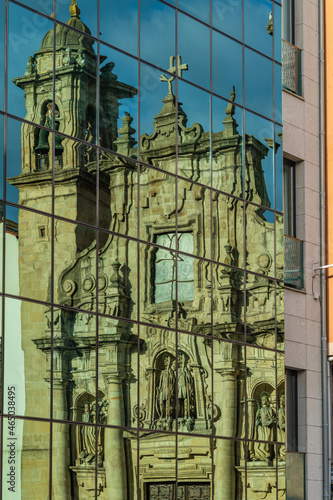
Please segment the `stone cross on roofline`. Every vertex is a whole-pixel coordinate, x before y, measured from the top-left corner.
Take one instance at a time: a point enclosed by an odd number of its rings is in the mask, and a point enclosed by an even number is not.
[[[170,66],[168,70],[167,71],[173,75],[177,73],[179,77],[182,77],[182,71],[187,70],[188,70],[188,64],[184,63],[185,64],[182,64],[180,55],[177,55],[177,66],[174,65],[175,60],[175,56],[170,56],[169,60]],[[170,76],[169,78],[166,76],[162,74],[159,79],[163,82],[167,82],[168,84],[168,93],[169,95],[173,95],[172,90],[172,82],[175,78],[175,76]]]

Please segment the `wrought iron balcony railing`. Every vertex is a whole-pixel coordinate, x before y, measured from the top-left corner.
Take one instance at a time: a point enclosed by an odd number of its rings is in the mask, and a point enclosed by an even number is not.
[[[286,235],[284,237],[284,281],[285,285],[290,286],[297,289],[303,289],[304,285],[303,255],[303,241]]]
[[[295,46],[284,40],[282,40],[282,84],[283,88],[292,92],[298,95],[302,95],[301,67],[301,49]]]

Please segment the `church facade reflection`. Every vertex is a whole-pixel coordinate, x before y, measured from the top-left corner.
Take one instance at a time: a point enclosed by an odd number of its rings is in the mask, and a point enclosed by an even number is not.
[[[31,483],[32,469],[40,469],[39,498],[47,498],[50,485],[44,467],[48,432],[36,428],[34,418],[41,417],[45,401],[52,401],[52,499],[97,498],[117,500],[203,499],[230,500],[276,498],[285,496],[285,401],[284,390],[282,248],[281,213],[275,212],[267,177],[267,158],[275,158],[279,138],[266,137],[265,142],[246,130],[236,88],[232,86],[223,106],[219,131],[207,130],[198,122],[191,122],[176,82],[191,73],[191,65],[172,55],[158,85],[168,93],[154,112],[153,133],[136,132],[137,117],[126,112],[119,127],[118,118],[121,101],[135,99],[140,90],[116,77],[117,65],[95,52],[90,30],[81,20],[78,5],[72,0],[70,21],[58,25],[44,36],[39,51],[29,60],[25,75],[15,79],[15,84],[25,91],[27,115],[22,127],[22,171],[8,181],[20,191],[19,240],[20,297],[32,299],[21,302],[22,343],[25,356],[25,416],[22,461],[22,499],[36,498]],[[32,284],[30,260],[40,263],[38,275]],[[140,114],[145,114],[145,101],[141,103]]]

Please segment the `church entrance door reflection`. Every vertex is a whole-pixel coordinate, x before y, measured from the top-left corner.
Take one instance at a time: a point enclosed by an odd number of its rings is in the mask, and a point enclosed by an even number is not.
[[[210,500],[210,484],[204,483],[178,483],[178,493],[176,497],[176,483],[155,483],[148,485],[148,500]]]

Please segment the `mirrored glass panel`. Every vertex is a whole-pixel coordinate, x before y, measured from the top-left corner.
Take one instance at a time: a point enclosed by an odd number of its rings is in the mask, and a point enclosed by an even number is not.
[[[169,248],[161,248],[150,245],[141,245],[140,246],[140,275],[142,278],[140,281],[140,302],[141,320],[146,322],[157,323],[168,327],[168,320],[173,317],[173,323],[172,328],[175,328],[176,302],[176,283],[175,279],[176,275],[176,253]],[[172,235],[168,232],[165,236],[167,244],[170,239],[167,235]]]
[[[196,434],[205,435],[211,435],[214,431],[215,422],[219,420],[221,415],[218,405],[214,404],[212,363],[212,343],[207,337],[180,333],[178,336],[178,350],[177,359],[174,364],[176,377],[175,392],[175,397],[178,431],[183,434],[188,434],[189,437]]]
[[[139,346],[138,329],[137,325],[122,319],[111,318],[106,314],[98,318],[98,380],[100,413],[104,411],[105,419],[99,422],[116,427],[136,428],[142,424],[142,417],[139,399],[141,388],[139,377],[138,350]],[[110,375],[110,362],[117,368],[117,373]],[[102,299],[99,308],[104,309]],[[119,337],[123,340],[118,342]]]
[[[178,9],[182,10],[188,13],[192,16],[209,24],[210,20],[210,0],[195,0],[191,1],[187,0],[178,0],[177,5]]]
[[[136,500],[257,500],[260,496],[284,496],[285,446],[283,265],[281,69],[279,39],[281,2],[266,0],[159,1],[139,0],[57,0],[49,2],[9,0],[8,61],[8,117],[1,106],[2,87],[0,82],[0,146],[6,137],[0,164],[0,204],[2,276],[1,291],[3,398],[3,466],[9,482],[15,481],[17,498],[104,498]],[[15,459],[15,479],[7,461]]]
[[[247,269],[264,276],[274,276],[275,259],[274,254],[275,240],[274,212],[262,209],[251,204],[246,204],[246,265]],[[259,243],[254,232],[254,227],[261,227],[264,237]]]
[[[139,175],[137,163],[131,160],[123,158],[101,149],[99,161],[99,224],[101,228],[136,238],[138,237],[138,217]]]
[[[248,456],[249,462],[262,462],[262,466],[267,467],[267,474],[274,474],[276,465],[276,448],[274,441],[276,442],[277,393],[276,388],[276,366],[275,353],[264,349],[247,347],[246,350],[246,356],[248,369],[247,382],[247,405],[249,438],[254,441],[249,443]],[[247,468],[251,468],[250,463]]]
[[[237,99],[236,91],[232,90],[230,95],[231,103],[213,96],[212,101],[212,125],[213,129],[212,142],[212,184],[215,189],[235,195],[233,196],[243,197],[243,181],[242,177],[243,167],[243,110],[234,104]]]
[[[276,61],[281,62],[281,40],[282,36],[281,15],[281,7],[275,3],[274,4],[274,14],[273,16],[274,20],[273,25],[274,47],[274,57]]]
[[[245,158],[246,164],[245,197],[252,202],[274,209],[274,151],[276,147],[274,140],[274,127],[273,123],[249,112],[245,112],[245,127],[246,139],[245,148],[246,154]]]
[[[138,0],[127,0],[120,2],[113,0],[100,0],[100,39],[110,44],[115,47],[125,51],[134,55],[137,55],[138,50],[137,46],[138,42]],[[111,25],[113,29],[109,29]]]
[[[140,238],[155,243],[157,234],[166,233],[176,233],[176,215],[177,211],[176,190],[176,184],[177,178],[162,170],[153,169],[140,164],[140,201],[141,205],[140,216]],[[171,169],[175,170],[174,158],[169,164]],[[182,193],[179,193],[180,203]],[[188,224],[188,231],[192,226]],[[166,166],[162,163],[161,167]]]
[[[282,213],[283,209],[283,132],[281,126],[275,125],[275,148],[274,146],[275,152],[275,190],[276,210]]]
[[[71,420],[95,424],[98,416],[103,396],[100,390],[96,396],[96,374],[97,352],[96,346],[97,340],[97,320],[94,314],[54,307],[52,321],[53,319],[53,401],[53,418],[60,420]],[[82,463],[92,466],[92,461],[85,461],[86,457],[82,452]],[[67,385],[67,399],[63,398],[63,384]]]
[[[244,271],[225,266],[213,264],[213,333],[215,337],[241,342],[245,342],[244,331]]]
[[[101,56],[100,93],[99,136],[100,146],[104,149],[115,151],[122,155],[132,157],[137,155],[136,145],[138,140],[138,68],[138,64],[136,60],[106,46],[101,44],[100,49]]]
[[[140,382],[140,407],[133,412],[138,414],[139,426],[141,428],[163,431],[176,431],[176,426],[176,364],[177,340],[175,332],[165,328],[159,328],[158,326],[140,325],[140,353],[139,358],[140,366],[139,370]]]
[[[52,325],[50,308],[43,305],[16,299],[6,298],[4,316],[5,320],[4,339],[4,384],[5,390],[4,413],[9,413],[9,407],[15,406],[15,415],[33,417],[50,418],[51,368],[51,346],[53,329]]]
[[[237,96],[237,103],[242,104],[243,98],[243,52],[242,45],[215,31],[212,31],[212,87],[213,92],[229,100],[230,92],[236,92]],[[231,100],[235,101],[235,95],[231,95]]]
[[[0,199],[4,199],[4,187],[6,182],[5,180],[4,159],[4,116],[0,114]]]
[[[276,278],[280,280],[284,280],[284,271],[283,273],[284,265],[283,255],[284,249],[284,217],[279,214],[275,214],[276,239]]]
[[[164,3],[148,0],[140,0],[140,57],[146,61],[165,70],[168,70],[168,62],[170,57],[175,55],[175,19],[176,13],[174,9]]]
[[[18,299],[9,298],[1,299],[1,318],[4,318],[4,327],[2,339],[2,348],[4,359],[4,377],[2,386],[4,389],[4,402],[3,413],[10,415],[12,419],[16,416],[23,416],[25,413],[25,379],[24,356],[22,345],[21,310],[24,311],[26,304]],[[46,408],[46,415],[49,416],[49,408]]]
[[[213,27],[241,41],[242,40],[243,16],[243,0],[212,0],[212,17]]]
[[[284,286],[283,282],[276,282],[276,311],[277,345],[277,349],[283,350],[285,349],[284,338],[285,329],[284,314]],[[281,358],[278,357],[279,362],[280,370],[282,370],[284,365],[284,355],[282,352]]]
[[[49,302],[51,299],[52,277],[51,270],[52,248],[52,232],[53,220],[48,216],[31,211],[20,209],[18,222],[20,226],[21,237],[26,238],[26,245],[19,251],[19,262],[12,264],[18,268],[19,276],[19,292],[20,296],[30,299]],[[6,248],[6,260],[10,262],[15,254],[11,253],[11,247]],[[10,212],[8,216],[10,219]]]
[[[73,415],[80,421],[80,424],[72,424],[55,422],[52,427],[52,477],[55,482],[52,489],[55,495],[65,498],[69,498],[77,500],[89,490],[89,494],[94,495],[96,490],[96,472],[98,475],[99,493],[103,484],[105,484],[105,473],[102,469],[104,462],[104,429],[96,426],[96,400],[91,398],[85,393],[85,402],[78,401],[73,411]],[[84,482],[81,480],[84,476]]]
[[[50,487],[49,481],[50,477],[50,425],[48,422],[17,419],[13,421],[13,418],[3,418],[3,450],[2,473],[4,478],[8,478],[8,480],[2,482],[2,494],[4,498],[9,495],[18,494],[22,498],[31,496],[48,498]],[[33,447],[34,453],[29,457],[23,451],[26,447],[29,448]]]
[[[270,60],[250,50],[245,48],[244,58],[245,57],[244,69],[245,73],[244,81],[245,89],[245,106],[250,109],[271,119],[273,118],[273,62]]]
[[[214,339],[214,356],[213,373],[214,393],[213,406],[214,432],[216,436],[220,436],[232,438],[240,437],[246,438],[246,417],[245,394],[246,390],[245,373],[245,348],[241,345],[223,340]]]
[[[156,236],[156,243],[164,246],[169,249],[157,248],[154,259],[154,302],[158,303],[172,300],[187,301],[193,300],[194,296],[194,281],[193,258],[187,255],[177,254],[177,247],[183,251],[188,251],[193,250],[193,237],[191,233],[164,233]]]
[[[211,190],[185,180],[178,178],[177,187],[177,215],[178,234],[187,233],[192,233],[191,244],[183,246],[183,251],[201,257],[211,259]],[[190,237],[188,236],[186,241],[190,242]],[[179,246],[179,250],[182,248]]]
[[[178,80],[178,112],[178,154],[177,159],[178,175],[191,179],[205,185],[210,186],[211,182],[210,149],[211,149],[210,138],[210,132],[211,128],[210,119],[211,114],[210,107],[210,95],[206,92],[182,81]],[[189,156],[189,148],[198,152],[197,156]]]
[[[273,33],[274,29],[273,10],[272,0],[246,0],[244,3],[244,40],[246,44],[263,53],[271,57],[273,52]]]
[[[138,449],[138,431],[117,429],[111,427],[107,427],[104,432],[105,452],[104,464],[105,474],[106,491],[111,489],[113,495],[123,496],[125,489],[135,497],[139,499],[138,492],[137,475],[139,458]]]
[[[6,254],[5,246],[7,242],[7,244],[12,245],[14,251],[15,251],[14,263],[18,262],[18,245],[16,241],[15,242],[16,235],[10,236],[7,241],[6,236],[6,218],[5,207],[4,203],[0,201],[0,212],[1,216],[0,223],[0,256],[1,262],[4,262],[4,253]],[[0,278],[1,281],[0,286],[0,293],[4,292],[3,291],[3,279],[8,279],[5,273],[5,277],[3,276],[4,272],[3,266],[1,267]],[[13,285],[14,290],[18,295],[18,291],[15,290],[18,289],[18,274],[17,265],[14,269],[16,281]],[[9,288],[7,283],[5,288]],[[2,297],[0,297],[0,302],[1,304]]]
[[[175,78],[174,74],[167,71],[174,71],[175,58],[171,56],[169,69],[162,74],[157,70],[145,64],[140,64],[140,90],[139,94],[140,110],[140,121],[139,125],[140,135],[139,148],[140,146],[140,158],[143,163],[154,165],[159,165],[160,156],[159,151],[165,149],[172,152],[171,163],[169,158],[165,158],[169,171],[175,172],[175,157],[176,139],[175,134],[176,112],[176,103]]]
[[[261,471],[262,470],[265,475],[265,479],[267,476],[271,482],[272,488],[274,488],[274,493],[280,486],[280,481],[277,475],[277,466],[275,460],[271,463],[257,463],[249,458],[246,463],[247,469],[247,486],[246,490],[247,494],[247,498],[251,498],[256,499],[260,493],[265,494],[266,487],[263,481],[258,481],[257,477],[258,473],[258,468],[262,467]],[[252,447],[253,447],[252,443],[248,443],[247,446],[248,454],[251,453]],[[276,445],[272,444],[270,448],[274,450],[273,454],[276,455]]]
[[[172,497],[181,500],[188,498],[196,498],[207,499],[211,498],[211,485],[209,479],[213,470],[212,457],[212,440],[208,437],[193,437],[190,435],[184,435],[178,434],[177,445],[178,458],[177,465],[177,477],[178,481],[177,488],[177,497]],[[188,470],[194,464],[196,471],[195,479],[189,482]],[[188,452],[191,448],[191,453]]]
[[[86,34],[97,37],[98,0],[79,0],[79,2],[73,2],[69,7],[69,3],[64,0],[56,0],[56,20],[66,24],[71,27]]]
[[[5,25],[6,17],[5,13],[6,7],[5,3],[3,2],[0,8],[0,17],[1,19],[0,24],[0,38],[1,42],[0,57],[0,63],[2,68],[6,67],[5,66]],[[4,100],[5,78],[5,72],[3,72],[1,77],[0,78],[0,109],[4,111],[4,104],[5,106]]]
[[[24,5],[22,6],[28,7],[36,11],[40,14],[46,16],[52,17],[52,15],[53,3],[47,2],[42,2],[39,0],[21,0],[20,3]],[[66,0],[58,0],[63,2]]]
[[[97,62],[97,48],[94,40],[77,32],[69,27],[58,24],[56,30],[55,80],[55,103],[51,102],[47,103],[47,109],[55,109],[54,113],[56,117],[54,128],[67,135],[94,144],[98,143],[97,118],[98,109],[97,98],[97,77],[98,71]],[[100,68],[102,75],[104,70]]]
[[[275,97],[275,120],[280,123],[282,123],[282,90],[281,86],[282,70],[282,66],[278,64],[274,64],[274,75]]]
[[[53,102],[53,43],[54,39],[53,22],[46,19],[13,3],[9,2],[8,51],[8,87],[7,108],[8,112],[37,124],[44,125],[49,128],[53,127],[50,111],[47,105]],[[38,83],[36,91],[34,83],[38,78]]]
[[[94,310],[93,303],[94,305],[93,292],[96,287],[96,231],[88,227],[66,222],[59,219],[54,219],[54,242],[53,246],[54,272],[54,301],[59,304],[69,306],[73,306],[82,309]]]
[[[91,225],[96,227],[96,202],[96,192],[97,188],[96,183],[96,164],[97,150],[94,146],[85,144],[60,135],[61,134],[55,134],[54,173],[54,215]],[[80,185],[78,192],[72,187]],[[49,161],[52,160],[49,153]]]
[[[138,299],[139,295],[138,286],[138,274],[139,270],[138,263],[138,242],[112,234],[100,231],[99,236],[98,263],[98,283],[100,312],[116,317],[120,317],[130,320],[137,320],[138,310]]]
[[[275,330],[275,319],[276,315],[275,302],[275,282],[270,279],[248,273],[246,284],[246,342],[273,349],[276,347]]]
[[[53,189],[52,185],[53,145],[53,139],[52,132],[46,128],[44,129],[8,117],[7,122],[7,151],[6,174],[7,179],[6,190],[6,200],[10,202],[18,204],[47,213],[52,213],[52,199]],[[62,161],[62,155],[63,147],[61,143],[62,138],[56,134],[59,155],[56,162]],[[17,139],[22,136],[22,143]],[[62,166],[58,162],[57,167]]]
[[[138,457],[139,455],[138,471],[138,483],[140,494],[140,498],[144,498],[145,492],[149,498],[156,500],[162,497],[169,499],[177,498],[176,494],[177,446],[177,436],[164,432],[153,432],[150,435],[143,431],[139,435],[139,440],[138,444],[139,448]],[[151,462],[151,453],[152,449],[156,458],[153,464]],[[162,462],[164,464],[163,473],[161,469]],[[148,470],[148,474],[143,474],[144,470]]]
[[[235,267],[244,268],[244,203],[240,200],[214,191],[212,194],[212,211],[213,239],[212,243],[213,251],[213,259],[220,263]]]
[[[210,54],[210,31],[208,27],[183,14],[178,13],[177,21],[178,31],[178,52],[182,59],[182,62],[188,65],[188,71],[182,75],[181,65],[178,66],[178,76],[182,76],[189,81],[209,90],[210,88],[210,59],[207,54]],[[204,3],[201,0],[201,5]]]
[[[213,442],[214,481],[213,485],[216,499],[218,492],[223,491],[228,498],[235,500],[242,500],[244,497],[243,489],[245,484],[246,468],[245,454],[244,449],[245,443],[239,440],[216,438]]]
[[[286,405],[289,405],[286,401],[285,372],[284,361],[285,363],[284,354],[285,353],[277,352],[277,402],[276,435],[276,439],[278,442],[277,448],[278,466],[282,469],[285,464],[286,458],[286,433],[287,429],[286,420]]]
[[[8,239],[6,241],[6,245],[5,249],[2,248],[1,252],[5,251],[5,255],[13,254],[13,263],[14,269],[17,268],[14,272],[18,277],[18,231],[19,209],[15,206],[9,205],[1,202],[2,216],[1,214],[2,224],[5,218],[6,220],[6,235],[3,237]],[[6,290],[19,290],[19,278],[16,283],[15,281],[10,279],[10,273],[6,272],[6,267],[4,273],[6,277]],[[3,226],[3,231],[5,230],[5,226]],[[8,234],[12,234],[12,236],[7,236]],[[13,293],[18,295],[18,292]]]

